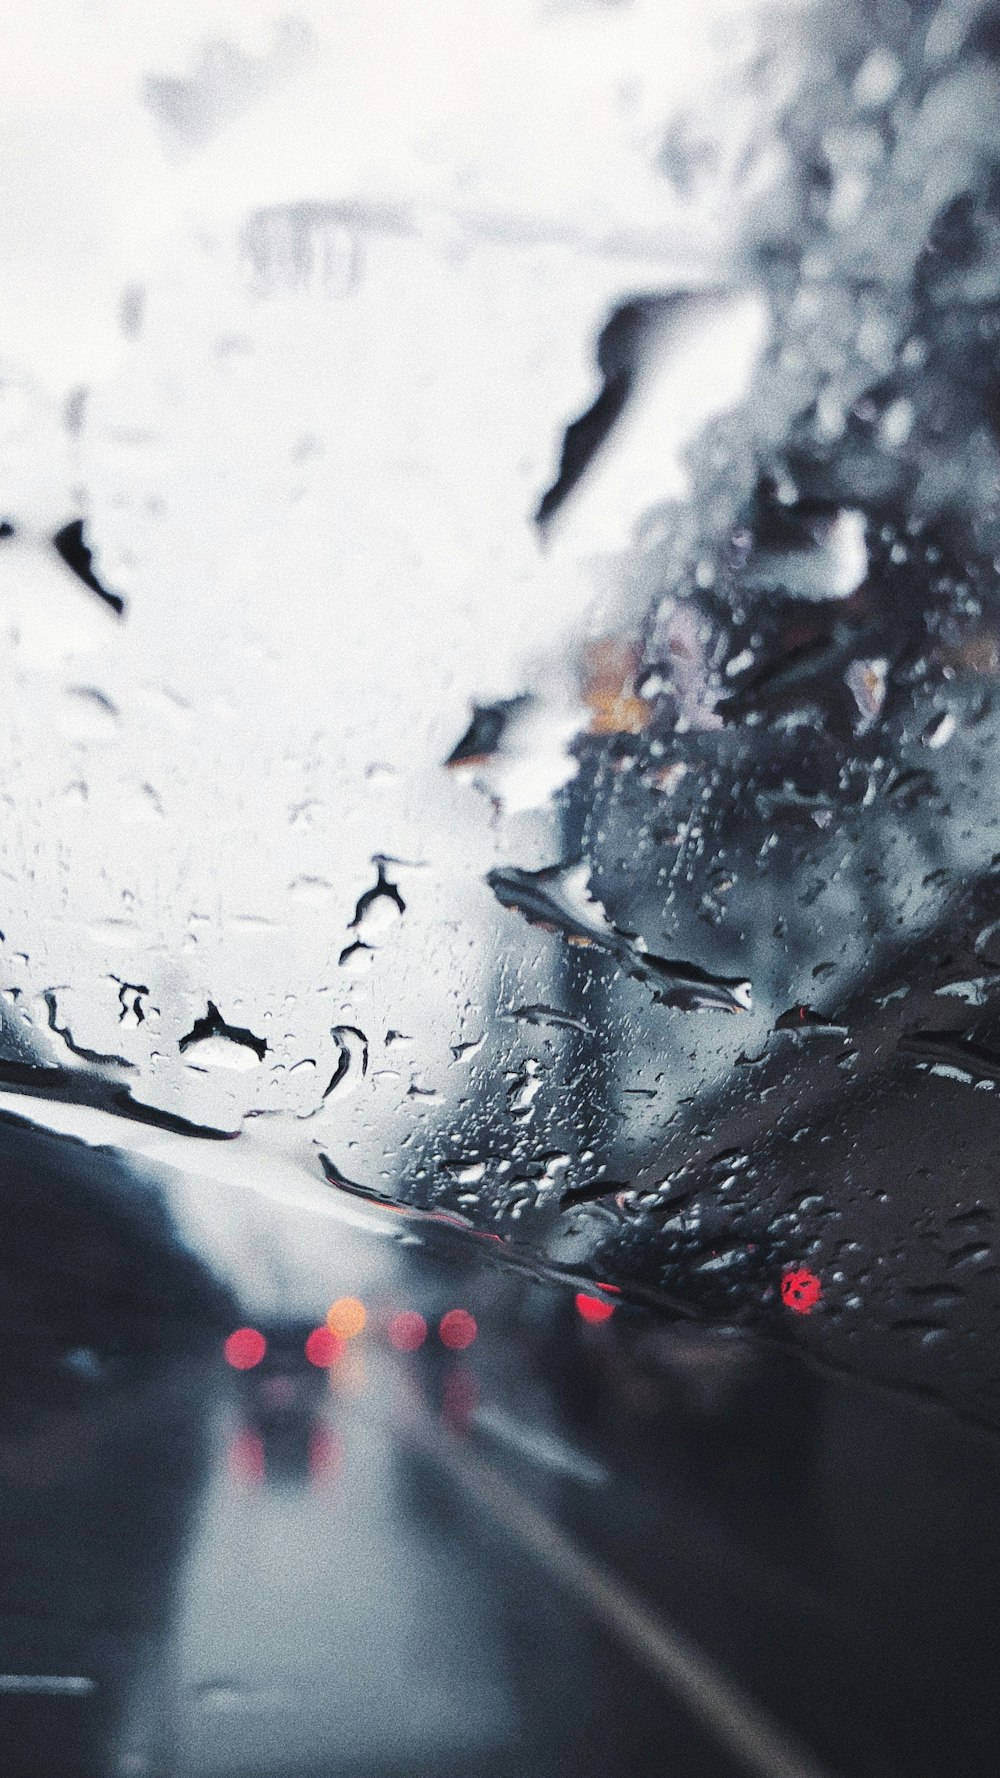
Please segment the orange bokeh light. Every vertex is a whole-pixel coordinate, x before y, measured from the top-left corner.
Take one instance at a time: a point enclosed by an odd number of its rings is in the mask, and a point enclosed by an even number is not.
[[[365,1308],[360,1300],[352,1296],[343,1296],[332,1304],[326,1316],[326,1323],[329,1331],[344,1340],[350,1340],[360,1334],[366,1325],[367,1317]]]

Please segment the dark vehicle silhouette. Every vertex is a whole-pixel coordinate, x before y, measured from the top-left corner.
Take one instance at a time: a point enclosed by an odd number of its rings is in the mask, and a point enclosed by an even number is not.
[[[328,1423],[330,1366],[342,1355],[342,1344],[327,1328],[307,1319],[271,1319],[232,1330],[222,1350],[234,1377],[240,1420],[229,1454],[237,1478],[252,1484],[301,1484],[335,1466],[336,1442]]]

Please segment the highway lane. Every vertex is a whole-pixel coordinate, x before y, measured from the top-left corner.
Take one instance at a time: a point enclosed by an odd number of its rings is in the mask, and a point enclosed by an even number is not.
[[[794,1346],[684,1321],[514,1272],[478,1244],[434,1227],[392,1242],[354,1229],[328,1241],[325,1292],[316,1250],[295,1319],[237,1296],[180,1243],[168,1200],[108,1154],[22,1136],[17,1156],[32,1190],[17,1195],[10,1151],[1,1265],[6,1362],[0,1384],[0,1741],[10,1778],[410,1778],[581,1778],[660,1771],[695,1778],[919,1778],[989,1770],[997,1735],[995,1591],[1000,1569],[997,1442],[935,1407],[811,1365]],[[306,1362],[303,1334],[351,1291],[364,1298],[365,1324],[320,1367]],[[270,1343],[266,1362],[242,1372],[226,1362],[228,1333],[256,1318]]]

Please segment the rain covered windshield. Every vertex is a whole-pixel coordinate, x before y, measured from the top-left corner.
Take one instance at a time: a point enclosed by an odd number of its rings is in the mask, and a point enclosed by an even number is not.
[[[827,1286],[816,1338],[840,1356],[875,1338],[886,1373],[916,1373],[991,1419],[1000,1401],[948,1348],[953,1318],[989,1313],[995,1294],[976,1133],[1000,1074],[989,991],[999,960],[993,684],[997,671],[997,38],[991,8],[726,8],[592,7],[405,23],[392,6],[213,19],[176,4],[156,23],[116,14],[113,58],[72,6],[21,18],[18,81],[4,132],[18,221],[4,272],[2,643],[4,1101],[47,1124],[307,1203],[343,1191],[449,1214],[537,1263],[597,1272],[731,1316],[779,1312],[782,1267],[808,1265]],[[942,1208],[928,1206],[926,1129],[909,1188],[885,1192],[885,1154],[905,1105],[937,1094],[971,1138]],[[815,1189],[838,1143],[843,1190]],[[914,1195],[931,1221],[914,1258]]]
[[[995,1154],[1000,1082],[1000,145],[1000,15],[988,1],[513,0],[456,7],[382,0],[53,4],[16,7],[0,136],[5,212],[0,289],[0,1114],[168,1182],[176,1225],[252,1321],[317,1314],[334,1253],[371,1236],[398,1256],[441,1237],[507,1287],[567,1290],[589,1327],[634,1310],[684,1343],[699,1327],[783,1343],[820,1364],[944,1409],[978,1433],[1000,1430]],[[399,1353],[452,1301],[431,1291],[422,1308],[396,1304]],[[382,1265],[359,1252],[337,1289],[361,1302]]]

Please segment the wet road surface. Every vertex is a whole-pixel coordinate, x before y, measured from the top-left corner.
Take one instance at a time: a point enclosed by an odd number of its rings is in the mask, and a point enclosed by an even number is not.
[[[390,1241],[316,1222],[330,1288],[299,1321],[258,1315],[268,1359],[243,1371],[225,1361],[226,1334],[248,1321],[247,1307],[181,1244],[166,1201],[107,1154],[19,1136],[7,1156],[31,1165],[32,1194],[8,1191],[4,1298],[7,1362],[3,1384],[0,1730],[4,1772],[20,1778],[205,1778],[287,1774],[287,1778],[538,1778],[660,1771],[692,1778],[877,1778],[988,1771],[996,1738],[997,1443],[936,1407],[810,1367],[793,1347],[655,1315],[647,1309],[523,1277],[448,1231]],[[362,1278],[367,1324],[308,1364],[302,1335]]]

